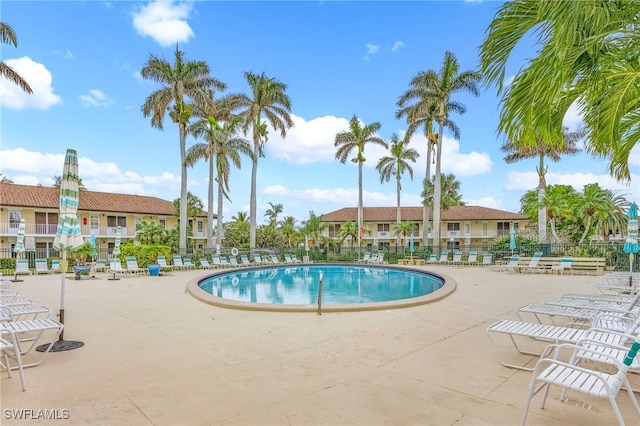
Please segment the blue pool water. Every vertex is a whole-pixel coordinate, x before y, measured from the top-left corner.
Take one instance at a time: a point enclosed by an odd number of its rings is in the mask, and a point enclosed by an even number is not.
[[[321,270],[323,275],[322,304],[358,304],[400,300],[418,297],[434,292],[443,286],[444,280],[437,276],[424,272],[390,268],[352,265],[336,265],[324,264],[318,265],[269,267],[255,269],[234,270],[203,279],[199,283],[200,288],[216,297],[242,302],[273,304],[283,304],[308,305],[317,303]]]

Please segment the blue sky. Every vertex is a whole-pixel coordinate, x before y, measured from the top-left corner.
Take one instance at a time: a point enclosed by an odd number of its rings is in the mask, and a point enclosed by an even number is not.
[[[61,175],[65,149],[75,148],[80,158],[80,176],[88,190],[150,195],[170,200],[180,197],[180,165],[177,127],[166,116],[164,132],[151,127],[140,107],[157,84],[141,79],[139,72],[151,54],[161,56],[172,62],[176,42],[189,60],[205,60],[214,76],[228,85],[227,93],[248,91],[243,72],[265,73],[287,84],[295,126],[284,140],[272,131],[258,167],[258,223],[262,223],[269,202],[284,204],[284,215],[292,215],[300,221],[308,219],[310,209],[319,214],[357,204],[357,167],[352,163],[342,164],[335,160],[334,138],[355,114],[365,123],[381,122],[380,136],[388,140],[394,132],[401,135],[407,124],[394,118],[397,98],[407,89],[410,79],[420,71],[440,68],[446,50],[455,53],[463,71],[478,67],[478,48],[501,1],[335,2],[99,1],[2,1],[0,6],[0,19],[17,31],[19,46],[2,45],[1,59],[18,71],[31,85],[35,94],[28,96],[6,80],[0,80],[0,172],[17,183],[51,185],[55,175]],[[462,131],[459,142],[446,133],[443,148],[443,172],[456,174],[464,201],[468,204],[518,212],[520,196],[537,185],[534,159],[506,165],[500,147],[504,140],[496,132],[500,108],[495,89],[488,88],[477,99],[463,93],[456,98],[467,106],[467,114],[451,116]],[[637,145],[630,160],[632,183],[616,183],[607,173],[606,161],[583,154],[548,163],[548,184],[570,184],[580,191],[585,184],[597,182],[635,201],[640,201],[640,149]],[[385,150],[377,147],[365,148],[364,206],[395,206],[395,182],[381,183],[375,165]],[[251,165],[246,157],[241,168],[231,170],[231,202],[225,200],[224,222],[240,211],[249,212]],[[419,206],[426,159],[424,136],[415,135],[410,144],[422,154],[414,166],[414,179],[403,176],[402,206]],[[203,200],[206,209],[208,165],[203,161],[188,170],[188,189]],[[522,43],[509,64],[508,79],[532,56],[535,46]],[[579,125],[579,116],[572,111],[564,122],[574,129]],[[190,136],[187,146],[197,143]]]

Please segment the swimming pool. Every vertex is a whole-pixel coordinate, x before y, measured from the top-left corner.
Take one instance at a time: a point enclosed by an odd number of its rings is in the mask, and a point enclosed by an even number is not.
[[[322,304],[322,311],[338,311],[384,309],[419,305],[440,299],[455,290],[455,282],[442,276],[415,269],[384,266],[331,264],[312,264],[310,265],[285,265],[269,267],[243,268],[225,271],[195,280],[188,285],[188,291],[199,299],[212,304],[231,308],[278,311],[311,311],[317,309],[319,281],[321,272],[323,277]]]

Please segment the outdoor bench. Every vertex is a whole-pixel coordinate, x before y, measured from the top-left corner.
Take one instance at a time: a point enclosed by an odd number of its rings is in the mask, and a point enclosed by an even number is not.
[[[584,274],[601,275],[605,272],[606,260],[604,257],[576,257],[566,256],[572,258],[571,269],[573,273]],[[560,264],[562,257],[541,257],[538,262],[537,266],[546,270],[544,271],[551,271],[552,267]],[[531,260],[531,257],[520,257],[518,263],[518,269],[527,268]]]

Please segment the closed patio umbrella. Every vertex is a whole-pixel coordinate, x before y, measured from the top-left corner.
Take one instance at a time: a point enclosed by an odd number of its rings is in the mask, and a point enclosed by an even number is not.
[[[515,229],[512,227],[509,232],[510,234],[510,250],[512,251],[512,255],[516,247],[515,238]]]
[[[115,238],[114,247],[112,251],[112,255],[115,260],[116,258],[119,262],[119,257],[121,252],[120,248],[122,231],[120,226],[118,226],[116,230],[116,234]],[[116,272],[114,269],[113,273],[113,277],[108,279],[111,280],[118,280],[118,278],[116,278]]]
[[[16,243],[14,247],[14,250],[16,254],[16,258],[19,259],[22,257],[22,253],[26,252],[24,242],[26,225],[25,224],[25,220],[21,218],[16,237],[17,238]],[[17,278],[17,270],[13,280],[13,282],[20,282],[23,281]]]
[[[72,149],[67,149],[63,169],[63,173],[61,179],[59,203],[59,215],[56,233],[53,244],[53,248],[61,252],[63,266],[66,265],[67,251],[75,249],[84,245],[77,213],[79,201],[78,168],[77,152]],[[59,335],[59,339],[50,350],[55,352],[68,350],[78,348],[84,345],[84,342],[72,341],[65,341],[63,337],[64,331]],[[61,274],[61,287],[60,322],[64,324],[65,298],[65,269]],[[41,351],[46,351],[48,344],[36,348]]]
[[[635,202],[630,205],[627,213],[628,219],[628,223],[627,238],[624,244],[623,249],[624,252],[629,254],[630,266],[630,272],[633,272],[633,266],[634,254],[640,252],[640,246],[638,242],[638,208]]]

